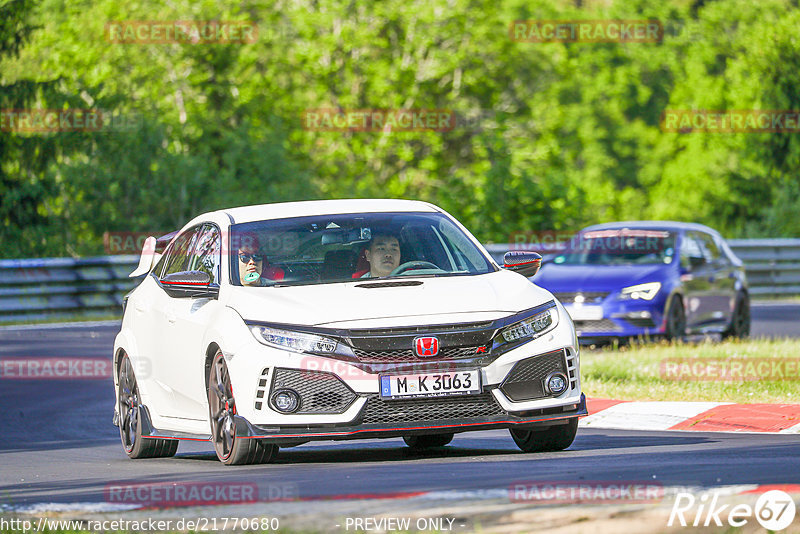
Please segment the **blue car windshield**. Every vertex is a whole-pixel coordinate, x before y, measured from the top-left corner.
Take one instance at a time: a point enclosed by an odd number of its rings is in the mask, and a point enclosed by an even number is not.
[[[309,285],[351,281],[362,278],[431,277],[484,274],[496,269],[469,237],[443,213],[404,213],[368,213],[310,216],[236,224],[231,227],[231,281],[234,285],[261,286]]]
[[[675,252],[676,234],[665,230],[633,229],[622,229],[594,230],[577,234],[566,244],[566,248],[556,255],[552,260],[554,264],[577,265],[622,265],[645,264],[668,264],[672,262]]]

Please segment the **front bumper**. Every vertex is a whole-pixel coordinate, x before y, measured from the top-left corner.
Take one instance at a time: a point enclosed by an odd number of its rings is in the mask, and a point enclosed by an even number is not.
[[[665,303],[662,298],[657,298],[653,301],[620,301],[611,296],[602,303],[602,318],[585,319],[572,305],[568,309],[572,315],[577,335],[582,345],[597,339],[606,339],[628,337],[644,337],[664,334],[665,328]]]
[[[410,410],[426,403],[453,405],[455,416],[445,410],[438,414],[425,414],[424,420],[448,420],[466,417],[503,417],[510,413],[516,414],[579,405],[581,397],[579,370],[579,350],[572,323],[562,307],[553,303],[561,319],[553,330],[540,337],[502,351],[491,350],[468,357],[458,354],[449,359],[414,363],[362,363],[306,354],[295,354],[260,344],[254,340],[227,361],[237,401],[238,414],[258,428],[302,428],[313,429],[373,423],[369,412],[379,404],[396,407],[407,403]],[[470,399],[476,396],[437,397],[416,400],[400,399],[380,400],[380,377],[387,375],[468,371],[478,371],[487,406],[476,411],[459,406],[459,399]],[[281,388],[291,389],[300,394],[302,409],[294,413],[280,413],[272,403],[272,395]],[[536,383],[541,383],[554,364],[566,379],[569,387],[561,394],[556,396],[543,393]],[[471,331],[456,334],[452,328],[440,336],[461,336],[461,340],[477,339],[487,331]],[[531,394],[520,393],[519,383],[510,389],[506,382],[510,380],[531,380]],[[382,423],[393,417],[390,410],[376,418]],[[414,418],[402,417],[397,420],[404,424]],[[514,367],[524,362],[531,363],[528,368]],[[489,346],[485,341],[496,333],[475,344]],[[374,341],[383,343],[384,338],[376,337]]]
[[[318,426],[302,428],[294,427],[269,427],[253,425],[240,416],[237,421],[237,431],[242,431],[240,437],[269,440],[277,443],[288,442],[322,440],[341,440],[400,437],[416,434],[457,433],[469,431],[501,429],[515,427],[547,427],[568,422],[572,418],[588,415],[585,397],[582,393],[579,402],[575,404],[547,409],[541,409],[517,414],[505,412],[496,415],[477,418],[462,418],[431,421],[410,421],[400,424],[359,424]]]
[[[234,416],[237,429],[237,438],[266,440],[276,444],[296,444],[300,442],[328,440],[346,440],[380,438],[392,438],[420,434],[463,433],[461,432],[514,428],[545,428],[566,423],[571,419],[588,415],[585,396],[581,393],[579,403],[551,408],[546,408],[517,413],[502,412],[492,416],[445,419],[430,421],[410,421],[402,423],[382,423],[362,424],[358,422],[340,425],[310,425],[303,427],[270,427],[253,424],[242,416]],[[161,431],[153,427],[147,408],[142,411],[142,429],[144,437],[185,440],[210,440],[210,436],[200,436],[171,432]],[[363,413],[358,419],[363,421]]]

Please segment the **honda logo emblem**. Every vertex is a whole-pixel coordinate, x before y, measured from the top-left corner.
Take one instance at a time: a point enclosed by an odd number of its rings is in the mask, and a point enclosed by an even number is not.
[[[438,338],[430,336],[432,337],[422,337],[416,338],[414,343],[416,355],[420,357],[432,357],[437,355],[439,351],[439,345]]]

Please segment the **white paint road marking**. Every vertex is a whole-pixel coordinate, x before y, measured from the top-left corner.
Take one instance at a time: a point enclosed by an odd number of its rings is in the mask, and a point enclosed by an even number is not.
[[[779,433],[784,434],[800,434],[800,424],[794,426],[780,431]]]
[[[667,430],[680,423],[718,406],[731,403],[706,402],[623,402],[581,419],[580,426],[595,428],[647,430]]]

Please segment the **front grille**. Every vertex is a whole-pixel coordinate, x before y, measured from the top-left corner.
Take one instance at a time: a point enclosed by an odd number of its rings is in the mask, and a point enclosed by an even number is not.
[[[480,332],[488,329],[492,329],[494,323],[490,322],[461,323],[441,325],[416,326],[408,327],[395,327],[376,329],[354,329],[350,330],[350,335],[354,337],[381,337],[401,335],[413,335],[449,332]]]
[[[532,400],[549,396],[544,389],[544,380],[551,372],[559,372],[567,376],[567,369],[563,350],[549,353],[519,361],[512,369],[503,383],[501,390],[514,401]]]
[[[611,333],[619,331],[621,330],[611,319],[602,319],[600,320],[574,321],[574,325],[576,330],[581,332],[585,331],[593,333],[597,332],[602,333]]]
[[[271,391],[273,392],[279,389],[293,389],[300,397],[300,408],[294,413],[301,414],[336,414],[343,413],[353,402],[358,396],[336,376],[331,373],[318,371],[285,369],[276,369],[274,373]]]
[[[384,400],[377,396],[370,397],[362,414],[362,424],[378,424],[424,422],[499,416],[508,414],[496,402],[490,391],[477,395],[395,400]]]
[[[469,347],[453,347],[441,348],[436,356],[430,357],[418,357],[414,351],[409,349],[397,350],[374,350],[354,349],[355,356],[363,363],[395,363],[418,362],[432,362],[440,360],[450,360],[470,358],[487,355],[489,351],[488,347],[471,346]],[[478,352],[482,347],[485,350]]]
[[[563,303],[570,303],[575,302],[575,298],[579,295],[582,295],[584,303],[600,303],[608,296],[609,292],[562,292],[560,293],[554,293],[554,296]]]

